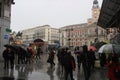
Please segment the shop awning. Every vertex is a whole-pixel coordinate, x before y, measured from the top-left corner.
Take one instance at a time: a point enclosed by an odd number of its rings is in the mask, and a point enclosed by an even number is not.
[[[116,20],[116,19],[118,16],[115,15],[120,11],[120,0],[103,0],[102,6],[101,9],[100,14],[97,25],[98,25],[104,28],[109,28],[113,26],[115,26]],[[120,18],[120,16],[118,17]]]

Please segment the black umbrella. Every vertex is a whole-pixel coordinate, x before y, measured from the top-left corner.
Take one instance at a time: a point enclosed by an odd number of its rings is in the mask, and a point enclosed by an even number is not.
[[[41,39],[35,39],[34,42],[45,42]]]
[[[102,41],[100,42],[94,43],[94,45],[92,45],[98,49],[103,45],[107,44],[107,43]]]
[[[15,48],[14,46],[9,44],[5,44],[4,47],[14,49],[12,50],[16,50],[16,46]]]

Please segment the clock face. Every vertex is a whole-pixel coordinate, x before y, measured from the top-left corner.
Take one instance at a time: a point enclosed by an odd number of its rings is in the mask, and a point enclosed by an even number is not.
[[[93,10],[93,13],[97,13],[97,10]]]
[[[94,11],[95,15],[97,12],[98,11]]]

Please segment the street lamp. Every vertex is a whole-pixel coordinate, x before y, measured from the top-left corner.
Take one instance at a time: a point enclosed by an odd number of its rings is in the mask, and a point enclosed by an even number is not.
[[[68,40],[67,38],[68,42],[68,46],[70,49],[70,43],[71,37],[70,36],[70,32],[73,31],[73,28],[69,28],[71,29],[66,29],[67,32],[68,30]]]
[[[98,40],[98,25],[95,30],[96,35],[95,42],[99,41]]]

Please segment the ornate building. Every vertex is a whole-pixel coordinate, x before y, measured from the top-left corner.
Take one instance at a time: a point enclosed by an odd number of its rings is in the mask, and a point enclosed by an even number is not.
[[[102,28],[98,26],[97,26],[96,22],[97,23],[100,11],[99,5],[97,0],[95,0],[93,1],[92,12],[92,18],[89,18],[87,21],[87,23],[80,24],[76,24],[67,26],[60,28],[60,45],[63,46],[75,47],[77,46],[90,45],[96,41],[98,40],[100,41],[104,41],[105,39],[105,30]]]
[[[44,26],[39,26],[32,28],[20,31],[22,32],[22,42],[25,43],[31,43],[36,39],[41,39],[45,41],[46,43],[50,44],[54,44],[54,43],[59,41],[59,29],[55,28],[53,28],[49,25],[42,25]]]
[[[88,42],[87,40],[88,44],[89,45],[90,45],[95,42],[98,41],[104,41],[106,38],[106,31],[104,29],[97,25],[98,20],[100,12],[100,8],[97,0],[95,0],[93,1],[92,12],[92,18],[89,18],[88,21],[88,27],[87,25],[88,33]]]

